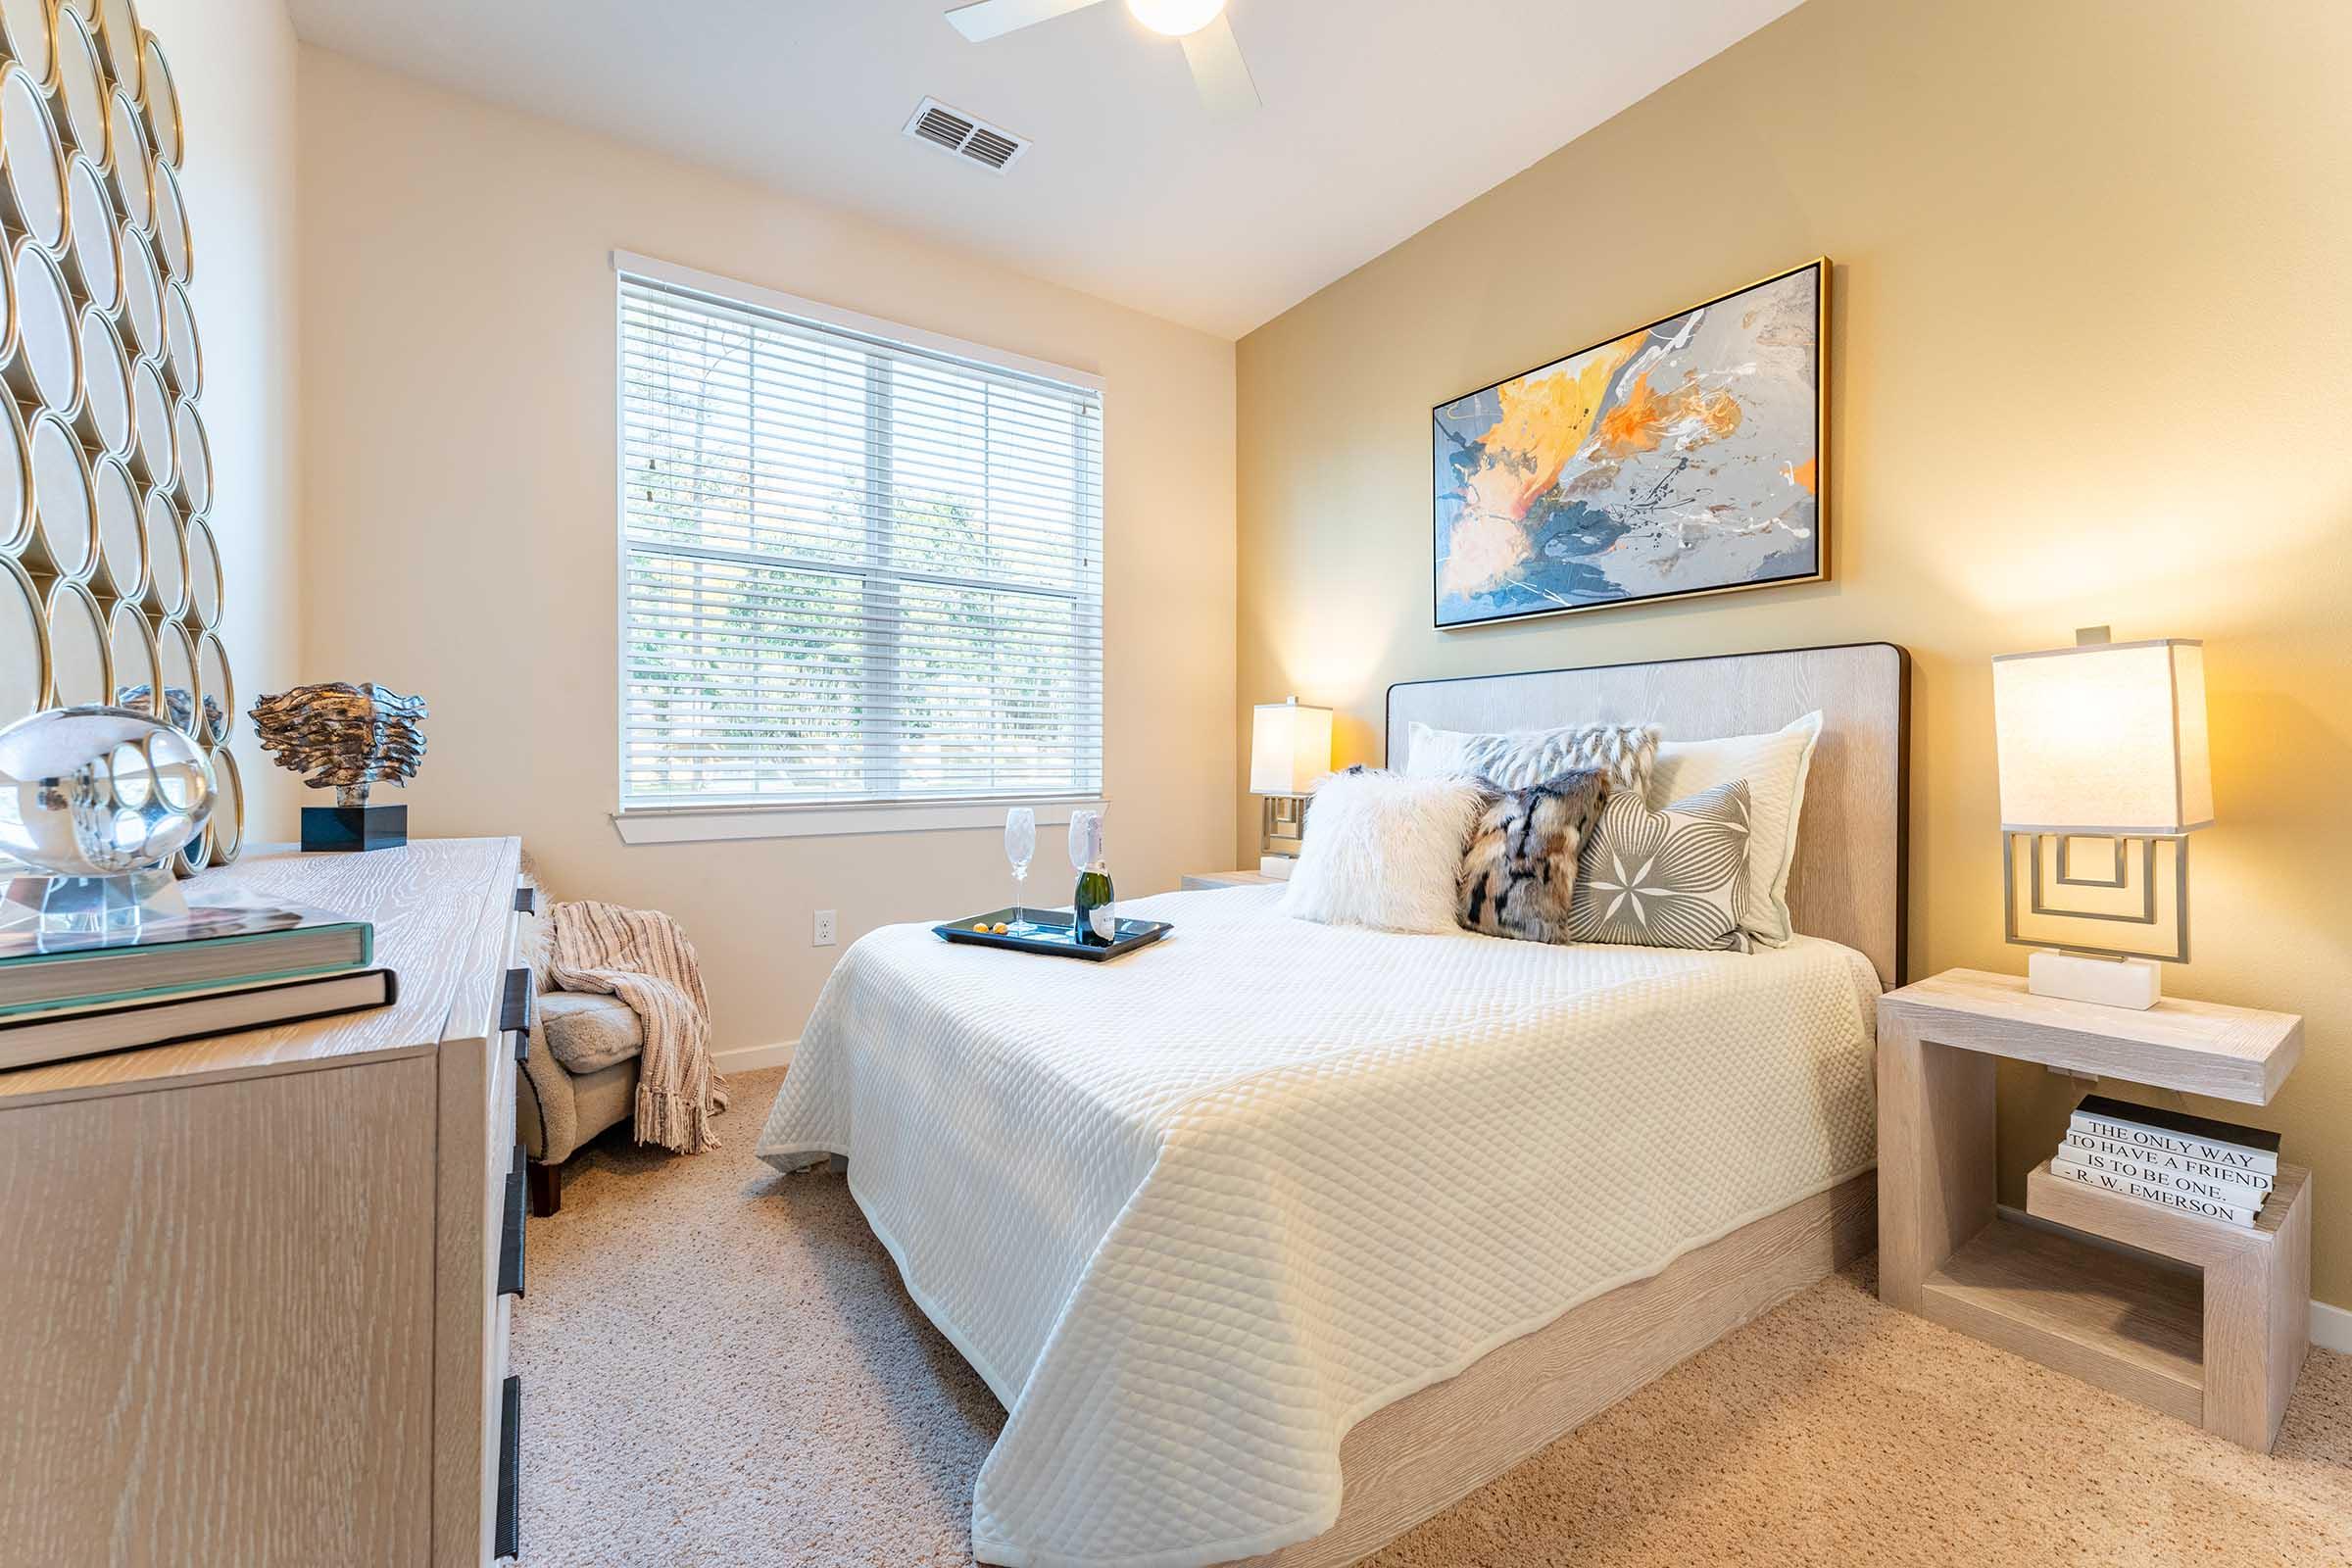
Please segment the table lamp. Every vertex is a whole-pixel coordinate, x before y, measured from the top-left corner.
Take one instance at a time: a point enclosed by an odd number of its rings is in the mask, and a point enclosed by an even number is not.
[[[2176,639],[2116,643],[2099,627],[2081,630],[2075,647],[1995,658],[1993,687],[2004,853],[2005,934],[2009,942],[2040,948],[2029,960],[2029,989],[2035,995],[2138,1008],[2152,1007],[2162,993],[2157,963],[2188,960],[2187,835],[2213,819],[2201,642]]]
[[[1307,793],[1330,769],[1333,714],[1329,709],[1299,704],[1295,694],[1284,703],[1256,705],[1253,713],[1250,792],[1265,798],[1260,871],[1266,875],[1287,880],[1302,841]]]

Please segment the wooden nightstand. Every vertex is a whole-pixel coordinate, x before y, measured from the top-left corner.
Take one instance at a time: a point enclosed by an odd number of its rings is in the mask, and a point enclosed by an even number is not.
[[[1281,886],[1286,879],[1271,877],[1255,870],[1235,870],[1219,872],[1184,873],[1180,881],[1180,890],[1189,891],[1252,886]]]
[[[2251,1448],[2272,1447],[2308,1346],[2311,1173],[2280,1162],[2277,1189],[2251,1231],[2052,1178],[2045,1160],[2028,1181],[2029,1226],[1995,1212],[1994,1065],[2004,1057],[2254,1104],[2268,1103],[2302,1054],[2301,1017],[2169,999],[2146,1012],[2033,997],[2023,977],[1955,969],[1882,997],[1878,1014],[1881,1289],[1883,1300],[2182,1418]]]

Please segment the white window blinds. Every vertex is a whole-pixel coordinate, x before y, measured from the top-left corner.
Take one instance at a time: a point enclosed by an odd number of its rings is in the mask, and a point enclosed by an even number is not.
[[[621,461],[624,548],[622,808],[820,804],[1092,796],[1101,790],[1102,409],[1098,391],[622,270],[620,285]]]

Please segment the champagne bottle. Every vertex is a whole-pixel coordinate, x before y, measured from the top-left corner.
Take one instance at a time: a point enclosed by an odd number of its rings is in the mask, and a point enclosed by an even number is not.
[[[1110,946],[1116,936],[1114,894],[1104,856],[1101,813],[1091,811],[1073,811],[1069,835],[1072,865],[1079,870],[1073,901],[1073,932],[1075,941],[1090,946]]]
[[[1090,946],[1110,946],[1116,937],[1116,919],[1113,885],[1104,860],[1098,858],[1079,874],[1073,904],[1078,941]]]

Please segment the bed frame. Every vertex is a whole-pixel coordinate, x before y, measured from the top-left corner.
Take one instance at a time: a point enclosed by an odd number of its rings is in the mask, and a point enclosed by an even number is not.
[[[1377,1411],[1348,1432],[1341,1450],[1345,1489],[1339,1522],[1312,1540],[1248,1561],[1255,1568],[1336,1568],[1355,1562],[1535,1453],[1686,1358],[1876,1246],[1876,1176],[1870,1172],[1770,1214],[1684,1255],[1656,1276],[1609,1292],[1488,1354],[1462,1373]],[[1888,988],[1904,981],[1909,659],[1898,646],[1863,644],[1396,684],[1388,695],[1388,760],[1398,765],[1411,720],[1455,730],[1527,730],[1584,721],[1657,721],[1671,738],[1697,739],[1770,731],[1818,709],[1825,724],[1808,778],[1788,897],[1797,930],[1837,940],[1867,955]]]

